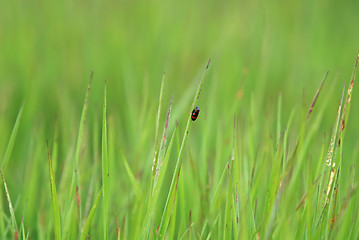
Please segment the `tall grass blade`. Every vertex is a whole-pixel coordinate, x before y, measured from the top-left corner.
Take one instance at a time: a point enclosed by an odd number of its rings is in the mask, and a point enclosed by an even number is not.
[[[235,158],[235,154],[236,132],[236,120],[234,117],[233,134],[233,144],[232,149],[231,160],[229,164],[228,165],[228,176],[229,180],[227,188],[227,195],[225,211],[225,219],[223,231],[223,239],[230,239],[232,236],[232,224],[236,225],[235,220],[234,222],[235,217],[235,214],[233,214],[234,208],[235,210],[233,195],[233,178],[234,173],[233,169]],[[237,234],[236,230],[234,234]]]
[[[338,127],[339,125],[341,113],[342,106],[344,93],[345,85],[345,83],[342,92],[341,100],[340,104],[338,108],[338,111],[334,127],[332,133],[329,148],[327,155],[326,161],[326,165],[334,167],[334,163],[335,164],[333,161],[334,152],[336,145],[336,141],[339,129]]]
[[[152,196],[152,192],[153,186],[155,180],[155,176],[157,167],[158,146],[159,128],[159,123],[161,110],[163,94],[164,86],[165,73],[163,73],[161,84],[160,95],[159,100],[159,104],[157,114],[155,140],[155,148],[153,164],[152,169],[152,176],[150,190],[149,198],[153,197]]]
[[[157,187],[156,186],[163,162],[163,161],[165,154],[167,139],[167,133],[170,117],[171,110],[173,98],[172,96],[171,98],[168,110],[167,115],[165,126],[163,131],[163,135],[161,143],[158,157],[156,167],[155,176],[153,184],[154,187]],[[150,192],[151,196],[153,193],[154,192]]]
[[[178,184],[178,180],[180,175],[180,171],[182,164],[182,157],[183,153],[188,137],[192,123],[191,117],[191,113],[198,101],[203,82],[207,71],[209,66],[210,60],[209,60],[207,65],[204,71],[193,100],[191,108],[189,109],[188,116],[187,124],[185,130],[184,136],[182,142],[178,156],[174,172],[166,202],[161,221],[159,228],[159,238],[164,238],[171,215],[173,207],[175,200]]]
[[[76,197],[76,186],[77,188],[77,195],[81,198],[80,176],[79,169],[79,162],[81,150],[83,139],[84,126],[85,126],[88,104],[89,95],[91,87],[93,76],[93,72],[92,70],[90,77],[84,101],[83,109],[82,110],[79,128],[75,153],[75,162],[74,160],[75,167],[73,175],[73,179],[71,184],[69,198],[67,204],[67,209],[71,208],[71,201]],[[79,214],[78,218],[79,220],[79,230],[81,231],[82,222],[81,211],[81,206],[78,205],[78,210]]]
[[[349,114],[351,102],[351,98],[353,90],[354,83],[356,75],[357,68],[358,64],[359,56],[358,54],[356,61],[352,75],[351,82],[348,89],[347,96],[343,109],[341,119],[341,124],[340,131],[344,132],[343,133],[343,137],[344,137],[345,129],[345,125],[347,122]]]
[[[5,172],[7,165],[10,159],[10,158],[13,148],[17,134],[18,130],[20,124],[23,111],[24,107],[24,102],[23,102],[18,113],[17,118],[14,125],[9,141],[3,159],[1,167],[2,171]]]
[[[59,207],[56,189],[55,179],[53,171],[51,157],[49,148],[48,143],[48,139],[47,141],[47,146],[48,154],[49,166],[50,178],[51,196],[52,204],[53,216],[55,235],[55,239],[60,240],[61,240],[61,225],[60,216]]]

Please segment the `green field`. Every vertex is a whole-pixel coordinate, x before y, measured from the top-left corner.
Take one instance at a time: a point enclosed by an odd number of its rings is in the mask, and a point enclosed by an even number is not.
[[[355,1],[286,1],[280,0],[226,1],[161,1],[157,0],[117,1],[15,1],[0,1],[0,201],[0,239],[212,239],[359,239],[359,223],[358,162],[359,156],[359,98],[358,83],[354,81],[359,45],[359,3]],[[190,114],[197,105],[200,109],[197,121],[191,121]]]

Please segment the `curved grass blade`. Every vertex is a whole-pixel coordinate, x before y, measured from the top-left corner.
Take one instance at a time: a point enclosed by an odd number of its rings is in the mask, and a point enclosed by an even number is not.
[[[88,235],[89,229],[90,231],[90,226],[91,224],[96,211],[99,201],[101,198],[103,192],[103,188],[101,188],[92,207],[88,217],[85,223],[81,236],[80,240],[86,240]]]
[[[106,79],[105,81],[104,97],[103,114],[102,136],[102,170],[103,192],[103,197],[104,217],[103,221],[104,227],[104,240],[108,239],[108,205],[109,183],[109,173],[108,162],[107,141],[107,128],[106,107],[107,109],[106,102]]]
[[[3,181],[6,195],[9,207],[11,218],[11,225],[14,236],[13,238],[16,239],[18,239],[18,230],[17,226],[16,221],[14,210],[12,205],[10,197],[6,183],[3,173],[3,172],[0,168],[0,173]]]
[[[21,106],[14,125],[13,130],[10,137],[9,142],[4,155],[1,167],[2,171],[5,172],[6,168],[10,158],[13,148],[14,144],[17,134],[23,111],[24,105],[24,101]]]
[[[190,108],[185,131],[184,135],[178,156],[176,165],[175,169],[171,183],[170,188],[161,220],[159,228],[159,233],[158,238],[164,238],[171,215],[174,203],[175,203],[175,199],[178,185],[178,181],[182,164],[182,157],[183,153],[188,137],[189,132],[192,124],[191,116],[191,112],[197,104],[204,79],[209,66],[210,60],[209,60],[207,65],[204,71],[193,100],[191,108]]]
[[[57,197],[56,187],[55,182],[53,170],[52,165],[51,157],[48,144],[48,140],[47,139],[47,144],[48,156],[49,164],[50,180],[51,194],[52,204],[53,216],[55,235],[55,239],[60,240],[61,240],[61,223],[60,218],[59,207]]]

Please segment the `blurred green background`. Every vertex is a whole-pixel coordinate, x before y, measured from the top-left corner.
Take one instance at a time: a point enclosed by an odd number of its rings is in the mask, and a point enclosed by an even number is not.
[[[254,143],[255,149],[266,139],[275,138],[278,97],[282,96],[282,132],[292,109],[297,107],[293,126],[299,126],[301,107],[308,109],[325,71],[330,72],[313,113],[324,107],[323,119],[310,153],[317,157],[325,133],[328,142],[334,122],[344,81],[348,87],[356,57],[359,52],[358,40],[359,1],[279,1],[254,0],[250,1],[103,1],[0,1],[0,157],[4,154],[19,108],[24,100],[24,112],[11,160],[5,174],[13,200],[19,202],[19,220],[25,200],[29,198],[29,206],[39,201],[39,209],[27,214],[27,226],[34,229],[42,215],[51,216],[49,192],[46,146],[46,138],[52,142],[56,115],[59,123],[59,153],[56,176],[59,180],[66,161],[74,150],[85,91],[92,69],[94,77],[90,96],[86,136],[81,167],[83,188],[87,190],[94,163],[100,163],[99,142],[93,141],[92,135],[100,135],[104,80],[107,78],[109,131],[113,146],[118,152],[113,152],[112,181],[111,185],[113,198],[110,208],[119,219],[123,216],[126,208],[133,200],[119,152],[123,152],[146,194],[146,182],[149,178],[154,149],[155,124],[162,73],[166,72],[163,113],[160,123],[161,132],[169,99],[173,95],[173,111],[170,129],[179,121],[180,138],[185,126],[185,118],[199,79],[208,59],[212,59],[207,77],[201,93],[200,104],[201,112],[192,131],[187,147],[188,153],[201,164],[207,160],[213,172],[213,182],[216,182],[231,153],[233,115],[237,115],[240,135],[244,137],[250,124],[255,124]],[[358,152],[359,114],[358,93],[355,85],[343,157],[355,160]],[[184,159],[183,174],[188,186],[185,191],[191,194],[191,163]],[[192,209],[194,218],[199,218],[200,199],[188,198],[188,208]],[[246,138],[240,139],[243,143],[243,155],[249,155]],[[30,190],[25,183],[31,178],[35,187]],[[250,118],[250,104],[254,109],[255,123]],[[39,177],[30,177],[36,167]],[[343,166],[343,172],[349,172],[350,165]],[[292,146],[297,134],[291,136]],[[39,230],[33,230],[36,237]],[[5,197],[2,202],[6,209]]]

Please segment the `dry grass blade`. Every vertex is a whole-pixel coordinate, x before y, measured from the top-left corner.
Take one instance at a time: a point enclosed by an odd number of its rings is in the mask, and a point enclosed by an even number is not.
[[[326,163],[327,166],[331,166],[334,167],[334,162],[332,163],[335,148],[336,138],[337,138],[339,121],[342,107],[344,93],[345,85],[345,83],[342,92],[342,94],[340,104],[338,108],[337,118],[336,119],[335,124],[333,128],[330,144],[329,149],[327,154]]]
[[[348,89],[346,101],[344,106],[342,115],[341,120],[341,129],[339,130],[343,131],[345,127],[345,124],[347,120],[349,114],[351,99],[354,83],[356,75],[357,68],[358,64],[359,56],[358,54],[356,61],[353,72],[350,85]]]
[[[311,106],[308,112],[306,119],[308,119],[308,118],[311,113],[318,98],[320,92],[328,75],[329,73],[329,71],[327,71],[320,84],[319,88],[318,88],[314,98],[312,102]]]

